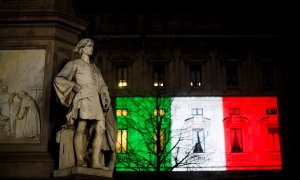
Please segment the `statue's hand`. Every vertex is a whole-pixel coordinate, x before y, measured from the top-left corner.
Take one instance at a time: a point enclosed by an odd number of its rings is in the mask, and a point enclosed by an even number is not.
[[[105,112],[107,112],[109,108],[109,104],[104,104],[104,107],[103,108]]]
[[[68,120],[67,121],[67,125],[71,126],[74,125],[74,120],[72,119]]]
[[[73,86],[73,90],[76,92],[80,92],[79,91],[82,87],[78,84],[76,84]]]

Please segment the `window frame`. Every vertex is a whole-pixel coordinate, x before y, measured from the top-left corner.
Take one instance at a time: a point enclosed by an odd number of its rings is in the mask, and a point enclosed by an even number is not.
[[[116,111],[116,115],[117,117],[121,117],[128,116],[128,110],[126,109],[117,109]]]
[[[244,144],[243,140],[244,142],[243,137],[244,139],[243,134],[243,128],[230,128],[230,141],[232,138],[232,133],[233,129],[235,134],[233,135],[235,136],[233,142],[229,143],[231,144],[230,152],[233,153],[243,153],[244,151]],[[239,132],[240,136],[240,140],[240,144],[237,145],[240,145],[237,147],[241,149],[236,151],[234,150],[233,152],[234,146],[235,145],[236,145],[236,141],[239,141],[239,140],[235,138],[238,138],[236,132],[237,134],[237,130],[241,132]],[[238,144],[239,142],[237,142]]]
[[[205,141],[206,137],[205,139],[205,129],[203,128],[195,128],[197,129],[192,129],[192,140],[193,150],[194,148],[193,153],[205,153],[206,152]],[[196,143],[200,143],[200,152],[196,152]],[[194,141],[194,133],[197,133],[197,141]],[[198,136],[199,134],[203,136],[200,137]],[[202,152],[201,151],[202,149]]]
[[[128,87],[128,65],[117,65],[117,79],[118,87],[120,88],[124,88]],[[122,84],[120,87],[120,83]],[[121,74],[120,72],[121,69]]]
[[[241,108],[228,108],[228,111],[229,115],[240,115],[241,114],[240,109]]]
[[[275,70],[274,63],[270,62],[263,62],[265,63],[261,63],[261,72],[262,86],[265,88],[274,88],[275,86]]]
[[[154,87],[166,87],[166,72],[165,65],[161,64],[154,64],[152,67],[152,82]],[[158,77],[155,77],[156,76]]]
[[[280,144],[279,128],[277,127],[268,127],[267,132],[268,130],[268,140],[272,141],[269,143],[272,143],[272,147],[270,146],[268,146],[272,148],[268,149],[272,152],[279,152],[281,151]],[[271,139],[270,137],[271,135]]]
[[[189,67],[189,77],[190,87],[193,88],[198,88],[202,87],[202,65],[200,64],[194,65],[190,64]],[[199,75],[199,77],[198,77],[197,75]],[[199,78],[199,80],[197,79]],[[192,78],[193,77],[195,78]]]
[[[127,153],[128,145],[128,130],[126,129],[118,129],[117,132],[117,138],[116,149],[116,153],[120,154],[124,154]],[[123,132],[127,132],[124,134],[126,134],[125,141],[126,145],[124,146],[123,145]],[[119,131],[120,133],[121,140],[119,140]],[[118,146],[120,146],[119,150],[118,147]],[[124,147],[125,147],[124,151],[123,148]],[[122,143],[119,143],[120,142]]]
[[[203,116],[203,108],[192,108],[191,110],[192,112],[191,111],[192,116]],[[195,114],[193,113],[194,111],[195,109],[197,113]],[[199,114],[199,112],[200,112],[200,113]]]
[[[266,115],[277,115],[278,113],[278,109],[276,108],[266,108]]]
[[[162,129],[160,131],[160,148],[161,148],[160,152],[163,153],[165,151],[166,145],[166,136],[165,131],[166,130]],[[154,133],[154,153],[157,153],[157,130],[155,130]]]
[[[239,67],[238,63],[234,63],[233,62],[229,63],[226,63],[225,66],[225,84],[227,88],[238,88],[239,86],[239,74],[238,69]],[[233,79],[235,78],[235,80],[231,80]],[[232,82],[233,81],[235,82]],[[231,82],[233,83],[230,83]]]

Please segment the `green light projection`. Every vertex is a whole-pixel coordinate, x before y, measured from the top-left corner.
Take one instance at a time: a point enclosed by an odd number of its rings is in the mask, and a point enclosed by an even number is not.
[[[127,130],[128,135],[127,138],[127,152],[117,154],[116,171],[166,171],[168,167],[172,167],[171,158],[171,102],[170,97],[117,97],[116,102],[116,110],[126,109],[128,113],[124,115],[117,116],[118,130]]]

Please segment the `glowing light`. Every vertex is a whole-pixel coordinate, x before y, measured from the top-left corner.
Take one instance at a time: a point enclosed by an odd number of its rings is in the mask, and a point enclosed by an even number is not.
[[[116,112],[116,114],[117,116],[121,116],[122,114],[122,110],[118,109]]]
[[[201,82],[197,82],[197,84],[195,81],[195,85],[191,80],[190,85],[191,87],[196,86],[200,87],[202,85]]]
[[[116,151],[118,153],[126,153],[127,149],[127,130],[118,130],[117,135]]]
[[[165,110],[164,109],[160,109],[159,112],[159,116],[161,116],[161,117],[165,115]],[[157,109],[155,109],[154,112],[154,116],[157,116]]]
[[[120,80],[118,84],[119,87],[127,87],[128,85],[126,80]]]
[[[116,116],[127,116],[128,115],[128,111],[125,109],[118,109],[116,112]]]
[[[123,110],[122,113],[123,116],[127,116],[128,115],[128,111],[127,110]]]

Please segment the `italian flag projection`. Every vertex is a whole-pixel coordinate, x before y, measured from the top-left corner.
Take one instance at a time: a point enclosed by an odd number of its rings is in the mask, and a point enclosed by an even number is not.
[[[127,164],[120,163],[120,160],[132,160],[124,158],[126,154],[130,154],[130,149],[142,152],[141,156],[145,157],[149,148],[144,148],[147,146],[135,130],[129,127],[130,122],[125,119],[134,114],[135,122],[142,123],[146,123],[147,119],[158,117],[162,118],[163,126],[163,136],[161,144],[166,147],[165,151],[172,151],[171,155],[167,157],[163,167],[173,166],[181,160],[184,159],[179,167],[173,169],[176,171],[215,171],[238,170],[276,170],[281,169],[281,155],[279,137],[278,112],[277,97],[182,97],[160,98],[160,102],[153,97],[125,98],[119,97],[116,102],[118,129],[117,158],[116,171],[126,171],[137,170],[132,167],[137,165],[131,162]],[[142,126],[151,132],[155,132],[155,128],[148,126]],[[147,161],[139,163],[146,163],[142,167],[147,167]],[[150,155],[148,159],[156,159]],[[149,139],[150,144],[154,141]],[[154,136],[152,139],[158,140]],[[140,171],[146,171],[141,168]]]
[[[154,98],[156,97],[118,97],[116,100],[116,114],[118,126],[118,140],[116,146],[117,157],[116,170],[119,171],[154,171],[158,168],[163,171],[172,166],[171,161],[171,153],[164,153],[167,152],[171,152],[171,102],[170,97]]]

